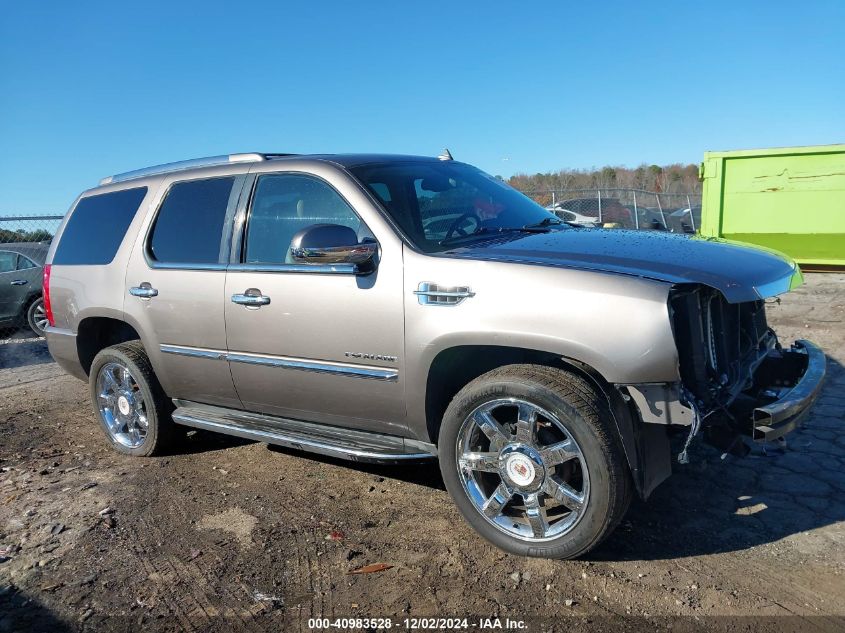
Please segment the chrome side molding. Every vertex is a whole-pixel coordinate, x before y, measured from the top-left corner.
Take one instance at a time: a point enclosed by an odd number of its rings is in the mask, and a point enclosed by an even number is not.
[[[162,344],[159,349],[163,353],[186,356],[219,360],[227,360],[227,355],[225,351],[210,349],[183,347],[179,346]]]
[[[231,272],[290,273],[319,274],[337,274],[352,275],[356,274],[358,268],[353,264],[300,264],[232,264],[223,268]]]
[[[248,364],[264,365],[312,372],[333,374],[351,377],[389,381],[398,381],[398,370],[342,363],[331,363],[299,358],[279,357],[237,353],[228,353],[228,359],[232,362],[236,362]]]
[[[357,378],[396,382],[399,374],[398,370],[348,363],[331,362],[292,357],[270,356],[232,352],[220,350],[198,348],[161,344],[159,350],[163,353],[234,362],[329,374]]]

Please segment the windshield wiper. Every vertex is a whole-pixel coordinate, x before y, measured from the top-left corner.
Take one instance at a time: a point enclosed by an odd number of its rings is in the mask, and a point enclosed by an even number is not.
[[[488,227],[481,227],[472,233],[464,235],[459,234],[443,239],[438,242],[439,245],[446,245],[470,239],[484,235],[491,235],[499,232],[498,228],[495,230]]]
[[[522,227],[524,229],[538,229],[564,224],[560,219],[552,217],[547,217],[537,223],[527,224]]]
[[[528,225],[521,227],[498,227],[494,228],[488,227],[482,227],[472,233],[465,235],[457,235],[446,238],[438,242],[440,246],[451,244],[481,236],[485,236],[489,237],[500,234],[512,232],[533,233],[545,233],[549,231],[548,225]]]

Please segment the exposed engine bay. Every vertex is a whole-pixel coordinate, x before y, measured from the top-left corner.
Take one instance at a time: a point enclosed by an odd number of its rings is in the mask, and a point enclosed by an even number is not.
[[[692,393],[701,409],[706,411],[728,406],[743,389],[750,387],[753,382],[753,372],[771,350],[777,346],[777,338],[766,322],[764,301],[729,304],[718,291],[701,285],[677,290],[673,295],[670,304],[676,341],[678,347],[681,377],[686,388]]]
[[[723,450],[743,455],[749,450],[739,437],[748,436],[756,440],[775,439],[783,435],[765,424],[772,418],[767,415],[767,406],[777,402],[793,390],[810,366],[810,352],[799,342],[789,350],[782,347],[772,329],[767,326],[764,300],[736,303],[729,303],[720,292],[704,285],[677,286],[670,298],[670,313],[679,355],[679,367],[682,383],[680,399],[693,409],[708,441]],[[773,422],[782,421],[786,417],[779,414]]]

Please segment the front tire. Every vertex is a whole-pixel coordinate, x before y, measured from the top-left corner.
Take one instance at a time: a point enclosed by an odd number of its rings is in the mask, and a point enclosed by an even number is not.
[[[597,546],[615,527],[626,512],[630,498],[630,474],[606,398],[591,383],[575,373],[539,365],[509,365],[492,371],[467,384],[448,405],[439,434],[439,459],[443,481],[463,516],[480,534],[499,548],[518,555],[562,559],[580,556]]]
[[[163,454],[173,449],[177,436],[175,425],[170,416],[174,407],[161,387],[140,341],[132,341],[105,348],[94,357],[89,374],[89,384],[92,401],[101,427],[114,449],[121,453],[134,456],[149,456]]]

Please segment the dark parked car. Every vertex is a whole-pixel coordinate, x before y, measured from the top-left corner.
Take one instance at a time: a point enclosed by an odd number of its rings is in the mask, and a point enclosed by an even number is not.
[[[679,209],[669,214],[669,218],[670,230],[677,233],[695,233],[701,228],[701,206],[693,206],[695,207]]]
[[[43,267],[49,247],[49,243],[9,243],[0,245],[0,328],[26,326],[41,337],[47,324],[42,294],[42,281]]]
[[[637,206],[636,211],[638,222],[638,228],[643,229],[664,230],[668,230],[668,222],[667,213],[664,213],[660,208]],[[626,205],[630,212],[634,214],[634,209],[633,205]]]

